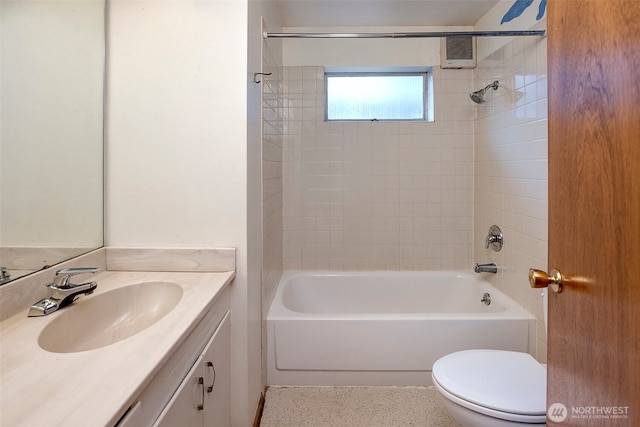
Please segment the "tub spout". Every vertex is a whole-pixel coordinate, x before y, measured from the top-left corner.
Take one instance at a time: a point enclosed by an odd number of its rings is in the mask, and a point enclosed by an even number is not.
[[[484,264],[480,264],[476,263],[474,269],[475,272],[478,273],[486,272],[491,273],[497,273],[497,267],[495,263]]]

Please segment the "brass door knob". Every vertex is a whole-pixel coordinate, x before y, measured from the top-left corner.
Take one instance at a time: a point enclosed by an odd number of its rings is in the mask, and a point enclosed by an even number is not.
[[[532,288],[541,288],[550,287],[554,292],[558,293],[562,292],[563,284],[563,277],[560,271],[556,269],[552,269],[549,274],[543,271],[534,269],[529,269],[529,283]]]

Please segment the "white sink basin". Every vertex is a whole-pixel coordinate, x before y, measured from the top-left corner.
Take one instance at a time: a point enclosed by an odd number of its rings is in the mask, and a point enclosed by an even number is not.
[[[43,329],[38,340],[40,347],[47,351],[57,353],[68,353],[85,351],[107,346],[133,336],[159,321],[175,307],[182,297],[183,289],[178,284],[170,282],[144,282],[119,288],[94,296],[81,296],[79,301],[63,309],[52,322]]]

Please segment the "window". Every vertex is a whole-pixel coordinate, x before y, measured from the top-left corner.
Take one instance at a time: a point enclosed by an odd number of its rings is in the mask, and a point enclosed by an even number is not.
[[[432,84],[431,73],[427,69],[420,71],[395,71],[391,72],[369,71],[348,72],[326,71],[325,76],[326,99],[325,108],[325,118],[329,121],[335,120],[376,121],[418,121],[433,120],[431,88]]]

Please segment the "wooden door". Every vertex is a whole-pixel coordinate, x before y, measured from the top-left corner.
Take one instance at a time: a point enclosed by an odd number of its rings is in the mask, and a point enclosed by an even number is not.
[[[549,292],[548,384],[549,425],[602,426],[640,426],[640,0],[548,0],[549,151],[549,268],[558,268],[568,281],[562,293]]]

